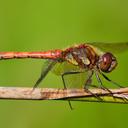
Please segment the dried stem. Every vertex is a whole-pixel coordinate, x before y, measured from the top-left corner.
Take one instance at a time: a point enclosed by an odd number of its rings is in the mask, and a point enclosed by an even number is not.
[[[90,90],[93,94],[92,94],[86,91],[83,89],[62,89],[44,88],[37,88],[33,90],[33,88],[19,87],[0,87],[0,99],[8,99],[25,100],[63,100],[80,101],[98,102],[107,102],[120,103],[128,103],[128,88],[112,89],[109,90],[113,93],[111,93],[105,90],[99,89],[90,89]],[[94,93],[95,94],[103,99],[102,101],[100,99],[100,101],[93,95]]]

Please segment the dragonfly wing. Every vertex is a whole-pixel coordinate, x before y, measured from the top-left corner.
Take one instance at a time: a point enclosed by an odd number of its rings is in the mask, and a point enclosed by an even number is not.
[[[120,43],[122,42],[118,43],[108,43],[98,42],[94,42],[92,43],[88,43],[86,44],[91,44],[91,45],[96,47],[102,50],[102,51],[116,53],[114,54],[120,53],[126,51],[128,51],[128,42],[124,42]]]
[[[83,73],[75,74],[69,74],[64,76],[65,83],[67,88],[84,88],[84,86],[88,77],[88,72],[81,72]]]
[[[60,63],[56,63],[53,69],[52,68],[52,72],[56,74],[57,75],[61,75],[67,72],[82,72],[86,69],[81,69],[80,67],[69,63],[65,61],[65,62]]]
[[[52,60],[46,60],[44,63],[43,67],[41,71],[41,74],[39,78],[36,82],[34,86],[35,89],[41,82],[52,68],[53,68],[56,63],[56,61]]]
[[[53,71],[56,75],[58,75],[62,76],[62,74],[67,73],[68,73],[70,74],[64,75],[64,77],[65,83],[67,88],[83,88],[87,78],[88,72],[86,69],[82,69],[77,66],[74,65],[67,62],[62,62],[64,63],[59,63],[58,65],[58,63],[54,66]],[[75,74],[71,73],[71,75],[70,72],[81,72],[79,73]]]

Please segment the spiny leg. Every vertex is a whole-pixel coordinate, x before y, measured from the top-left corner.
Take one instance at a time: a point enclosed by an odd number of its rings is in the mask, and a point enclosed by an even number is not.
[[[100,73],[105,79],[115,85],[120,88],[124,88],[124,87],[115,82],[108,78],[105,74],[101,73]],[[128,98],[121,98],[125,101],[125,100],[128,101]]]
[[[91,92],[88,88],[91,83],[92,79],[92,78],[94,71],[91,71],[91,74],[89,74],[88,78],[85,83],[84,89],[89,93],[95,97],[99,100],[102,101],[102,98],[101,98],[97,95]]]
[[[110,79],[104,74],[101,72],[99,73],[108,81],[120,88],[124,88],[124,87],[115,82]]]
[[[74,72],[73,71],[71,72],[66,72],[61,75],[64,87],[64,89],[67,89],[66,84],[64,78],[65,75],[78,74],[82,72],[76,72],[78,71]],[[69,105],[71,110],[73,110],[73,108],[70,101],[68,101]]]
[[[109,90],[109,89],[104,86],[103,85],[103,84],[99,76],[97,71],[95,71],[95,74],[98,82],[101,89],[106,90],[110,93],[111,97],[112,95],[114,99],[113,93]]]
[[[91,74],[89,74],[88,78],[85,84],[84,89],[93,96],[97,98],[98,100],[102,101],[102,98],[101,98],[95,94],[91,92],[88,88],[88,87],[91,83],[91,79],[93,74],[93,71],[91,71]],[[64,76],[67,75],[75,74],[84,73],[79,71],[72,72],[74,71],[70,72],[66,72],[62,75],[62,79],[65,90],[66,88],[66,84],[65,83]],[[72,109],[72,106],[69,107]],[[69,104],[70,105],[71,105],[70,101]]]
[[[91,71],[89,72],[88,73],[88,77],[85,83],[85,84],[84,88],[87,89],[88,89],[89,85],[91,85],[93,73],[95,72]],[[89,75],[89,73],[90,73],[90,74]]]
[[[96,73],[98,72],[95,72],[97,79],[101,84],[99,85],[102,85],[102,89],[104,89],[108,91],[109,93],[110,91],[110,95],[116,100],[115,98],[117,97],[113,96],[113,94],[109,89],[104,87],[100,78],[98,74]],[[102,73],[100,72],[99,72],[104,78],[115,85],[119,87],[123,87],[121,86],[115,82],[111,80],[106,76]],[[123,102],[128,101],[128,99],[127,98],[123,98],[121,99],[125,101]]]

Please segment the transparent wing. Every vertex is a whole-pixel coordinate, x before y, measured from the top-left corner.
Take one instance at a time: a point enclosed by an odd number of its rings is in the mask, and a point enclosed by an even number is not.
[[[67,89],[68,88],[84,88],[84,86],[88,77],[87,78],[88,72],[81,72],[83,73],[75,74],[70,74],[69,76],[69,74],[64,77]]]
[[[85,69],[81,69],[77,66],[75,66],[67,62],[62,62],[64,63],[57,63],[54,67],[52,71],[57,75],[61,75],[60,76],[63,74],[68,72],[69,74],[65,75],[64,78],[66,85],[67,88],[83,88],[86,80],[87,79],[88,71]],[[69,73],[71,72],[81,72],[79,73],[75,74],[71,74]]]
[[[56,63],[56,64],[53,69],[52,71],[57,75],[61,75],[65,73],[66,72],[74,72],[72,71],[76,72],[80,72],[78,71],[82,72],[83,70],[84,69],[80,69],[79,66],[76,66],[67,62],[67,61],[60,63]]]
[[[98,42],[94,42],[92,43],[86,43],[88,44],[92,44],[90,45],[95,46],[103,51],[108,52],[117,53],[115,54],[120,53],[126,51],[128,51],[128,42],[112,43],[108,43]]]
[[[46,60],[44,63],[43,68],[42,68],[40,76],[36,82],[33,88],[35,88],[42,82],[40,81],[44,81],[43,80],[49,72],[54,66],[56,63],[56,61],[52,60]]]

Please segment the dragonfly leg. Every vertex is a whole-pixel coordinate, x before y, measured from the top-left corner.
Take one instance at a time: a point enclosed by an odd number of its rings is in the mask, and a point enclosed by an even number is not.
[[[88,77],[85,83],[84,88],[87,89],[88,89],[88,88],[91,84],[92,80],[93,72],[92,70],[90,73],[89,71]]]
[[[101,73],[102,76],[108,81],[120,88],[124,88],[124,87],[115,82],[108,78],[105,74]],[[121,98],[122,100],[127,101],[128,101],[128,98]],[[115,96],[115,98],[116,98],[116,97]]]
[[[64,87],[64,89],[67,89],[66,84],[64,78],[64,76],[69,75],[82,73],[78,71],[74,72],[76,71],[72,71],[70,72],[66,72],[61,75]]]
[[[101,73],[100,73],[105,79],[115,85],[120,88],[124,88],[124,87],[115,82],[108,78],[105,74]]]
[[[65,81],[64,76],[74,74],[78,74],[82,72],[66,72],[61,75],[64,87],[64,89],[67,89]],[[70,101],[68,101],[69,105],[71,110],[73,110],[73,108]]]
[[[116,98],[112,95],[114,94],[110,91],[112,90],[110,90],[104,86],[103,85],[102,81],[101,80],[97,71],[95,71],[95,74],[98,82],[101,89],[108,91],[113,98]]]
[[[108,88],[104,87],[100,78],[98,74],[97,73],[96,71],[95,73],[98,81],[99,81],[101,88],[108,91],[109,93],[110,91],[110,94],[116,101],[115,97],[116,99],[117,97],[113,96],[113,94]],[[100,71],[100,73],[104,78],[110,82],[114,83],[113,84],[118,86],[119,87],[123,87],[118,84],[112,81],[106,76],[102,73]],[[128,99],[126,98],[121,98],[124,102],[128,101]]]
[[[88,78],[85,83],[84,87],[85,91],[86,91],[92,95],[99,100],[102,101],[102,98],[101,98],[97,95],[93,93],[88,89],[91,84],[92,80],[92,77],[94,72],[92,70],[91,72],[88,77]]]

